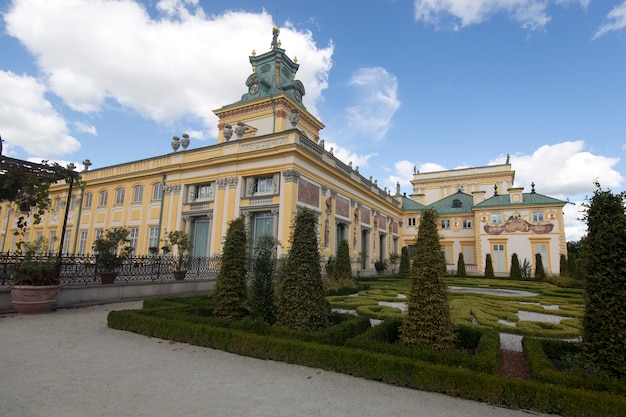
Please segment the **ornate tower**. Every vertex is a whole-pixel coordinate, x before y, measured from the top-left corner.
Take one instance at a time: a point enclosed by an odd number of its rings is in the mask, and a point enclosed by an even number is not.
[[[280,48],[280,42],[278,36],[280,32],[278,27],[273,26],[271,48],[269,52],[257,56],[254,50],[249,58],[252,68],[252,72],[245,81],[247,92],[242,95],[241,100],[213,111],[220,118],[218,143],[275,133],[290,129],[299,129],[310,139],[317,142],[319,138],[319,131],[325,126],[307,111],[302,102],[305,92],[304,84],[299,80],[295,79],[298,68],[297,59],[293,60],[287,56],[284,49]]]

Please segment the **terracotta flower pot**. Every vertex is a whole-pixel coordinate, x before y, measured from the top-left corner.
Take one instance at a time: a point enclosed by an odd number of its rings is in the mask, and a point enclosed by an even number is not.
[[[11,302],[18,314],[41,314],[49,311],[56,300],[60,290],[61,285],[46,285],[42,286],[20,285],[16,285],[11,288]]]

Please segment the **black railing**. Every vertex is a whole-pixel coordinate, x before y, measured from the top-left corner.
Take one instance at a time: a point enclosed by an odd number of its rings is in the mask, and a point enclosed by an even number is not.
[[[142,281],[149,282],[175,280],[172,272],[176,267],[178,258],[174,256],[132,256],[125,259],[121,267],[116,270],[118,274],[115,282],[129,282]],[[97,260],[97,255],[63,255],[60,259],[60,274],[59,278],[61,284],[85,284],[100,283],[99,270]],[[189,257],[185,259],[186,280],[215,279],[219,273],[220,257]],[[14,253],[0,253],[0,286],[5,286],[11,283],[21,264],[26,260],[22,254]],[[58,256],[45,254],[36,256],[37,261],[42,263],[58,261]]]

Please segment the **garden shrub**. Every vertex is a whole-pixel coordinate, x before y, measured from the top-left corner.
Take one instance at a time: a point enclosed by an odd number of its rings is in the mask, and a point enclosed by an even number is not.
[[[457,274],[455,274],[459,277],[466,277],[467,275],[464,260],[464,256],[462,252],[460,252],[458,257],[457,268]]]
[[[309,209],[302,209],[296,214],[292,227],[289,254],[281,270],[277,291],[276,303],[277,307],[277,324],[290,329],[315,330],[328,326],[328,316],[330,312],[330,308],[324,296],[324,286],[321,275],[320,262],[317,235],[317,215]]]
[[[274,323],[276,319],[275,292],[275,271],[276,265],[275,254],[276,242],[273,236],[266,235],[261,237],[257,246],[253,267],[253,278],[250,290],[250,302],[251,314],[256,317],[261,319],[270,324]]]
[[[240,318],[249,312],[246,307],[248,297],[246,284],[248,252],[247,237],[243,218],[238,218],[231,221],[226,234],[221,260],[220,270],[216,281],[215,294],[216,303],[214,313],[219,316],[229,318]]]
[[[400,263],[398,277],[401,278],[408,278],[410,275],[410,267],[411,269],[408,247],[404,246],[401,250]]]
[[[495,277],[491,255],[492,254],[486,254],[485,270],[484,274],[485,278],[493,278]]]
[[[521,279],[522,277],[521,269],[519,259],[517,253],[513,253],[511,259],[510,278],[513,279]]]

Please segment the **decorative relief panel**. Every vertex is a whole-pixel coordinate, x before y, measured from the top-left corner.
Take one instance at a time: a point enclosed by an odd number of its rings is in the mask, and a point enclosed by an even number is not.
[[[178,195],[179,194],[181,189],[181,185],[179,184],[172,184],[170,185],[166,185],[164,188],[164,194],[166,195],[170,195],[170,194],[174,195]]]
[[[371,224],[371,213],[370,209],[366,208],[367,207],[362,207],[360,210],[361,223],[369,225]]]
[[[347,218],[348,217],[350,216],[350,201],[346,199],[341,197],[337,197],[336,200],[336,214]]]
[[[226,188],[227,180],[226,178],[218,178],[216,181],[218,188],[218,189],[222,190]]]
[[[228,187],[231,188],[236,188],[236,187],[238,183],[238,177],[234,176],[232,177],[230,177],[226,178],[226,182]]]
[[[315,207],[319,207],[320,201],[320,188],[316,185],[313,184],[301,178],[298,182],[298,194],[297,198],[298,202],[301,202]],[[287,180],[287,178],[284,179]]]
[[[244,151],[248,151],[255,150],[272,147],[280,145],[286,141],[286,139],[284,138],[279,138],[281,139],[277,139],[266,141],[251,143],[241,145],[241,149]]]
[[[380,215],[379,218],[379,228],[384,230],[385,229],[387,228],[387,217]]]

